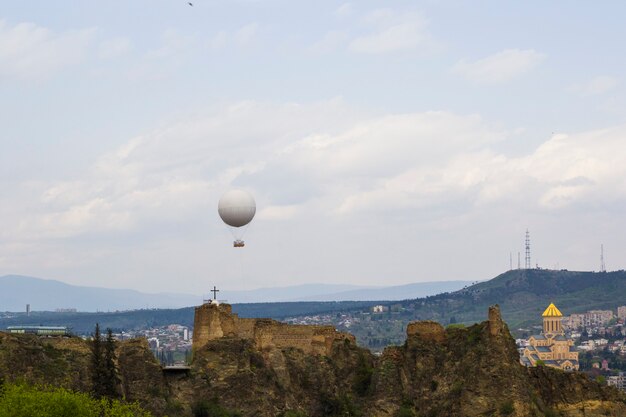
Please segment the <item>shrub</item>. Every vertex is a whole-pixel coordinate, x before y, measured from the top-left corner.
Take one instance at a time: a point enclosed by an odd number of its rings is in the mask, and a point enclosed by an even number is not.
[[[218,399],[214,398],[209,401],[205,400],[200,400],[192,405],[192,413],[194,417],[235,417],[239,416],[239,413],[230,411],[218,404]]]
[[[356,417],[361,416],[361,411],[358,409],[349,396],[345,395],[338,397],[326,393],[321,395],[320,404],[320,411],[322,415],[329,417]]]
[[[431,391],[436,391],[438,387],[438,382],[436,380],[432,380],[430,383],[430,387]]]
[[[360,396],[366,395],[370,387],[373,373],[373,369],[367,361],[364,354],[360,354],[355,373],[354,386],[356,393]]]
[[[499,409],[500,415],[504,416],[508,416],[514,413],[515,409],[514,404],[512,400],[508,400],[501,404],[501,405]]]
[[[407,404],[403,404],[395,415],[395,417],[415,417],[415,415],[416,415],[411,406]]]
[[[24,384],[4,384],[4,394],[0,397],[0,417],[70,417],[74,416],[89,417],[151,417],[150,413],[142,409],[136,404],[127,404],[116,400],[100,399],[94,399],[87,394],[74,392],[61,388],[56,388],[44,386],[40,387],[31,386]]]

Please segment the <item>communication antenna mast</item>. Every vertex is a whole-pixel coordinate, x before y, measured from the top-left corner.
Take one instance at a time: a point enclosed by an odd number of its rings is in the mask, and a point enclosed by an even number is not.
[[[518,257],[517,268],[518,270],[521,269],[521,256],[519,250],[518,253]]]
[[[606,272],[605,262],[604,257],[603,244],[601,244],[601,272]]]
[[[525,269],[531,269],[531,265],[530,246],[530,237],[528,229],[526,230],[525,243]]]
[[[510,251],[510,270],[513,270],[512,261],[512,254]]]

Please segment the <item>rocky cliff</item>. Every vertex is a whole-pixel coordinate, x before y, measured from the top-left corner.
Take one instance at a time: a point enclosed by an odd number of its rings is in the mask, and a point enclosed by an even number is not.
[[[269,344],[258,345],[254,338],[222,337],[210,340],[196,351],[190,372],[163,373],[144,342],[140,340],[121,343],[118,350],[121,391],[129,399],[138,401],[158,415],[187,416],[202,403],[219,403],[221,407],[246,416],[464,416],[560,416],[567,417],[626,416],[625,397],[616,390],[598,385],[580,373],[568,373],[546,368],[527,369],[519,365],[517,350],[497,307],[492,307],[487,321],[467,328],[443,328],[435,322],[414,322],[407,327],[407,340],[403,346],[388,347],[379,358],[356,345],[352,338],[336,338],[324,354],[310,353],[298,348]],[[0,377],[11,380],[18,378],[61,385],[80,390],[89,390],[89,352],[87,343],[79,339],[58,339],[0,334]]]

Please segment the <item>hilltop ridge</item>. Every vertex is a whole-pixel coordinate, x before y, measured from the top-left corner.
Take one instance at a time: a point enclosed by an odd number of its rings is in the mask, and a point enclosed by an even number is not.
[[[519,269],[505,272],[488,281],[481,282],[459,291],[425,298],[437,302],[445,299],[451,306],[442,318],[454,316],[460,322],[476,321],[480,316],[480,311],[489,305],[497,303],[501,306],[503,316],[509,325],[516,326],[537,320],[546,306],[553,302],[560,307],[565,315],[595,309],[613,309],[620,305],[626,304],[626,272],[622,270],[610,272],[593,272],[538,269]]]

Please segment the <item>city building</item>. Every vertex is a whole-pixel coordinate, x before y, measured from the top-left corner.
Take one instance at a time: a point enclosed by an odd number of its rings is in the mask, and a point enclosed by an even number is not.
[[[617,317],[621,319],[626,319],[626,306],[621,306],[617,308]]]
[[[15,334],[34,334],[40,336],[69,336],[71,333],[69,327],[59,326],[32,326],[28,325],[26,326],[7,326],[7,332]]]
[[[564,317],[562,323],[565,328],[569,330],[573,330],[590,327],[597,328],[607,325],[615,316],[612,310],[592,310],[582,314],[573,314],[567,317]],[[621,306],[618,310],[618,318],[620,313]],[[626,314],[626,311],[622,313]]]
[[[371,310],[374,313],[381,313],[389,311],[389,307],[387,306],[380,305],[376,305],[372,307]]]
[[[568,371],[579,369],[578,353],[575,347],[572,339],[566,338],[562,325],[562,314],[552,302],[547,308],[542,315],[543,319],[543,329],[541,334],[531,336],[528,340],[528,346],[526,346],[520,359],[521,363],[526,366],[536,366],[543,363],[546,366],[552,367]]]
[[[609,386],[613,386],[623,391],[626,391],[626,373],[624,372],[619,372],[618,375],[614,376],[608,376],[607,379],[607,383]]]

